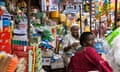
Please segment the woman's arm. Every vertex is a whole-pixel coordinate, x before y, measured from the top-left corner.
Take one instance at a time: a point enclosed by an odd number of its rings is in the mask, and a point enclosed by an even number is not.
[[[94,48],[90,47],[88,47],[87,49],[86,47],[85,53],[86,51],[86,55],[90,58],[86,58],[90,60],[88,61],[91,61],[95,66],[96,64],[96,68],[97,66],[99,70],[103,72],[103,71],[108,72],[112,72],[112,69],[111,68],[105,60],[98,54]]]

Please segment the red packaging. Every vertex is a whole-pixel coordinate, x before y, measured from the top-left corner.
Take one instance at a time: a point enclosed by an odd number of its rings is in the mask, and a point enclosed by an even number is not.
[[[28,72],[28,68],[26,68],[24,72]]]
[[[0,51],[5,51],[7,53],[11,53],[11,44],[0,44]]]
[[[11,37],[10,32],[0,32],[0,39],[6,40],[4,39],[10,39]]]
[[[3,44],[7,45],[10,44],[11,44],[11,40],[9,39],[5,39],[4,41],[3,39]]]
[[[5,39],[5,40],[4,39],[0,39],[0,46],[5,45],[5,46],[9,46],[11,48],[11,40],[10,39]],[[9,45],[10,45],[10,46]],[[3,47],[2,48],[3,48]]]
[[[0,46],[3,45],[3,41],[5,40],[1,39],[0,40]]]
[[[15,51],[24,51],[28,52],[28,51],[33,49],[33,46],[28,46],[16,45],[12,45],[12,50]]]
[[[10,32],[10,30],[11,30],[9,26],[7,27],[3,27],[3,32]]]
[[[25,72],[28,72],[28,64],[26,64]]]
[[[20,51],[14,51],[13,54],[17,55],[19,57],[28,57],[28,52]]]

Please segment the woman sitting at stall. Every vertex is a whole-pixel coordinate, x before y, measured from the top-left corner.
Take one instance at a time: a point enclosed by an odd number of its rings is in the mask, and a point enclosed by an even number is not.
[[[80,43],[82,47],[82,49],[76,52],[74,56],[72,57],[70,62],[67,68],[67,72],[87,72],[91,71],[104,72],[112,72],[112,70],[108,63],[102,58],[103,57],[99,55],[94,48],[94,38],[95,38],[93,34],[90,32],[86,32],[82,33],[82,34],[80,38]]]

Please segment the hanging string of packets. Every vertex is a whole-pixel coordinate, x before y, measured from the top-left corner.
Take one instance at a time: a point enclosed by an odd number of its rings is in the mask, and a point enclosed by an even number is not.
[[[29,52],[29,57],[28,68],[29,66],[28,72],[32,72],[32,68],[33,60],[33,55],[32,57],[33,51],[31,50],[29,50],[28,54]]]
[[[41,53],[42,53],[40,48],[37,48],[36,51],[36,72],[41,72],[42,70],[42,57]]]

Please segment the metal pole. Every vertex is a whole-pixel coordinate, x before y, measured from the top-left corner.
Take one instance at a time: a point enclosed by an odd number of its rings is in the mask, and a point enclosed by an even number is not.
[[[117,26],[116,27],[117,15],[117,0],[115,0],[115,19],[114,17],[115,25],[115,30]]]
[[[80,5],[80,33],[82,33],[82,24],[81,13],[81,3]]]
[[[28,7],[27,11],[28,15],[28,26],[27,30],[28,36],[28,45],[30,45],[30,2],[32,1],[28,0],[28,4],[27,9]]]
[[[61,14],[60,9],[60,2],[59,0],[58,5],[59,16],[58,19],[58,24],[60,24],[60,12]],[[56,42],[57,48],[56,49],[56,53],[59,54],[59,44],[60,46],[59,40],[58,42],[56,38]]]
[[[88,1],[90,2],[90,7],[89,5],[90,9],[90,31],[92,31],[91,28],[92,30],[92,25],[91,25],[92,23],[91,19],[92,21],[92,7],[91,9],[92,5],[92,0]]]

